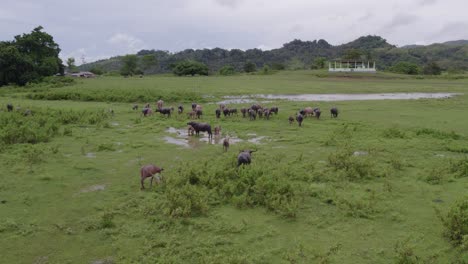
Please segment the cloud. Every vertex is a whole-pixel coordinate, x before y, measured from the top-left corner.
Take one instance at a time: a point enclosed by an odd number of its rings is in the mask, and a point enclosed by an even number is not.
[[[430,5],[437,3],[437,0],[422,0],[418,3],[423,6]]]
[[[233,8],[237,7],[242,1],[243,0],[213,0],[220,5],[228,7]]]
[[[146,45],[144,41],[133,36],[127,34],[121,33],[117,33],[108,39],[108,43],[112,44],[125,49],[129,53],[135,53],[142,49],[146,48]]]
[[[409,25],[417,21],[418,17],[414,15],[410,14],[399,13],[394,16],[391,21],[383,26],[383,31],[387,33],[391,32],[400,27]]]

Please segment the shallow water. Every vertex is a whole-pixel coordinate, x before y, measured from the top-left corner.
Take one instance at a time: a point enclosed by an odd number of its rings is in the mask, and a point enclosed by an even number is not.
[[[225,100],[217,103],[231,104],[248,103],[258,102],[258,99],[283,100],[296,101],[342,101],[365,100],[394,100],[429,99],[435,99],[448,98],[461,94],[457,93],[376,93],[374,94],[298,94],[294,95],[280,94],[261,94],[237,96],[224,96]]]

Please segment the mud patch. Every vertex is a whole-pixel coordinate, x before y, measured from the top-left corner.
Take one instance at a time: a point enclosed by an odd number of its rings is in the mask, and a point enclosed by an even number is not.
[[[93,185],[86,188],[80,190],[80,193],[86,193],[90,192],[101,191],[106,189],[106,185],[102,184],[98,185]]]

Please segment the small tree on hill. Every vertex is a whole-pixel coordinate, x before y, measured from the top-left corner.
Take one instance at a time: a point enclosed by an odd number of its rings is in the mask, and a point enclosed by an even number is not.
[[[121,69],[121,75],[127,76],[131,76],[135,74],[136,72],[138,60],[138,57],[135,55],[125,55],[122,60],[124,64]]]
[[[249,61],[244,64],[244,71],[247,73],[251,73],[256,71],[256,64],[252,62]]]
[[[434,62],[431,62],[429,63],[423,67],[423,74],[428,75],[440,75],[442,71],[442,70],[438,64]]]
[[[147,70],[151,68],[152,67],[157,66],[158,62],[156,56],[153,54],[147,54],[149,55],[144,55],[141,59],[142,68],[143,70]]]
[[[325,68],[326,58],[322,57],[317,57],[319,58],[316,58],[314,62],[316,67],[316,68],[321,69]]]
[[[183,61],[176,64],[172,67],[173,73],[179,76],[184,76],[189,75],[193,76],[198,74],[199,75],[208,75],[208,68],[205,64],[195,61],[187,60],[189,61]]]
[[[71,57],[67,59],[67,66],[69,71],[72,72],[76,72],[78,71],[77,67],[75,63],[75,58]]]

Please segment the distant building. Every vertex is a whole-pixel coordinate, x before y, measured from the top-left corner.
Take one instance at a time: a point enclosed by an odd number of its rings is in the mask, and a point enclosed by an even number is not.
[[[356,61],[336,61],[332,62],[329,62],[329,72],[353,72],[372,73],[376,73],[376,65],[374,60],[374,62]]]
[[[91,72],[87,72],[83,71],[84,72],[80,72],[68,74],[69,76],[76,77],[89,78],[93,78],[97,76],[95,74]]]

